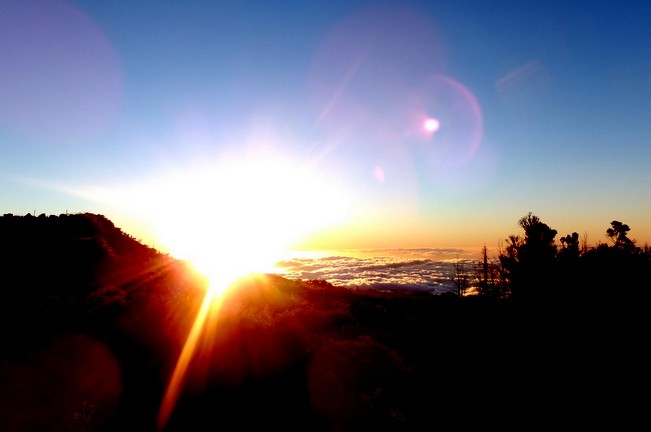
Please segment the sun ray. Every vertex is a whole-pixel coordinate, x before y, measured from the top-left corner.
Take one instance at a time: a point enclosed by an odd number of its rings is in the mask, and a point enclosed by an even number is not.
[[[198,312],[179,357],[164,395],[159,412],[157,423],[158,430],[162,430],[168,422],[174,407],[180,396],[187,371],[203,332],[204,326],[209,313],[217,313],[223,300],[223,292],[226,287],[212,288],[209,286],[206,292],[201,306]]]

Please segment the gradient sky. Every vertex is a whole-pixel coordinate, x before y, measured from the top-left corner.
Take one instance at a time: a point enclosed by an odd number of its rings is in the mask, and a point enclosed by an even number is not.
[[[0,0],[0,212],[19,214],[102,213],[134,237],[164,249],[173,244],[159,240],[166,235],[204,237],[212,242],[241,240],[246,247],[286,237],[290,246],[308,248],[430,247],[495,247],[510,234],[519,234],[518,219],[531,211],[563,236],[575,231],[594,243],[607,240],[604,234],[613,219],[627,223],[639,245],[651,241],[651,2],[645,1],[337,1],[16,1]],[[438,121],[438,131],[423,128],[427,118]]]

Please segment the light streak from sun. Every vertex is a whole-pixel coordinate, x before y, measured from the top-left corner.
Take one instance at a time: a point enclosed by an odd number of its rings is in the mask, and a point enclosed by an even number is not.
[[[221,305],[223,298],[224,287],[217,289],[209,287],[206,293],[202,304],[187,338],[175,367],[162,401],[157,421],[158,430],[162,430],[169,420],[175,405],[178,400],[182,390],[187,371],[199,341],[202,335],[204,326],[209,313],[216,313]]]

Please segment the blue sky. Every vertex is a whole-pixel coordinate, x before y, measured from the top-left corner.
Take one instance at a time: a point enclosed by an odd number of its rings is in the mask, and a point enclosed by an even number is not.
[[[170,1],[148,2],[80,1],[0,1],[0,211],[15,213],[101,212],[132,235],[156,246],[174,249],[173,242],[160,241],[162,230],[181,238],[190,219],[195,230],[185,235],[202,236],[211,224],[231,227],[214,233],[214,242],[255,225],[255,237],[244,237],[247,242],[266,241],[262,232],[288,233],[288,245],[309,248],[424,247],[496,247],[501,239],[519,231],[516,220],[531,211],[559,232],[559,237],[577,230],[592,243],[606,240],[604,233],[614,218],[631,225],[631,237],[651,243],[651,5],[646,1],[439,1],[435,2],[313,1]],[[422,127],[427,118],[436,118],[441,128],[428,132]],[[250,160],[266,160],[264,168]]]

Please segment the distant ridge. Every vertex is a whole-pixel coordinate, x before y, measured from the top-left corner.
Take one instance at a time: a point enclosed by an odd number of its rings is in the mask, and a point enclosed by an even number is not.
[[[11,253],[32,251],[44,248],[48,249],[58,242],[58,246],[65,246],[80,245],[84,243],[93,243],[97,248],[96,253],[111,256],[138,255],[142,257],[152,257],[159,254],[157,250],[143,244],[114,225],[112,221],[100,214],[86,213],[34,216],[30,214],[19,216],[8,213],[0,217],[0,231],[3,241],[0,247],[3,253]]]
[[[18,216],[8,213],[0,217],[0,282],[3,296],[0,305],[0,325],[13,326],[15,322],[27,321],[28,326],[45,329],[81,325],[98,314],[107,314],[109,309],[123,309],[156,292],[162,295],[180,284],[178,280],[187,268],[184,264],[140,242],[117,227],[105,215],[89,213],[32,216]]]

